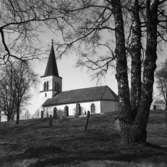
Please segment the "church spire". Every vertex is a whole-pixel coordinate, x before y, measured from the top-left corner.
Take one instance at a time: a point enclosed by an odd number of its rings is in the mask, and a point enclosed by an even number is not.
[[[46,68],[44,75],[45,76],[55,76],[59,77],[57,65],[55,55],[53,43],[53,39],[52,42],[52,43],[50,52]]]

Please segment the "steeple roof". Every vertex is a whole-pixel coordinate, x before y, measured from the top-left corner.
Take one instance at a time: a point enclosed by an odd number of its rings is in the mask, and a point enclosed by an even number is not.
[[[44,75],[45,76],[55,76],[59,77],[57,65],[55,55],[53,44],[53,40],[52,39],[52,44],[48,60]]]

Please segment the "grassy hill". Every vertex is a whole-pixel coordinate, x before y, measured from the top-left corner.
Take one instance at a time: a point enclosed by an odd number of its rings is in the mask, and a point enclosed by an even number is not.
[[[167,145],[167,130],[165,129],[164,118],[164,114],[161,112],[155,112],[151,114],[148,127],[148,142],[155,144],[144,146],[138,145],[135,149],[132,145],[131,148],[120,145],[120,137],[114,127],[114,119],[116,114],[97,115],[91,116],[88,129],[85,133],[84,128],[86,118],[71,118],[60,120],[54,120],[53,127],[50,128],[48,119],[38,120],[33,120],[21,121],[18,126],[13,123],[2,123],[0,127],[0,167],[40,167],[47,166],[45,167],[62,166],[86,166],[84,167],[93,166],[105,167],[109,166],[124,167],[128,166],[131,167],[146,166],[150,165],[155,166],[159,165],[163,166],[167,166]],[[163,148],[155,146],[156,145],[162,146]]]

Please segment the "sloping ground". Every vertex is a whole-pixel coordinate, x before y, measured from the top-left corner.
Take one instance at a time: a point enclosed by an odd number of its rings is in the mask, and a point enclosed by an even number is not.
[[[84,166],[105,166],[103,167],[112,166],[138,166],[145,165],[147,166],[151,164],[154,166],[161,165],[167,166],[167,149],[154,146],[143,146],[139,145],[135,147],[124,147],[120,145],[120,138],[118,133],[114,129],[114,120],[115,114],[110,114],[106,115],[101,115],[91,116],[89,124],[88,131],[84,132],[84,126],[87,118],[72,118],[60,120],[54,120],[53,127],[49,128],[49,122],[47,119],[39,120],[35,120],[21,121],[20,125],[17,126],[12,123],[2,124],[0,127],[0,167],[36,167],[40,167],[47,166],[45,167],[62,166],[77,166],[75,167]],[[167,133],[165,129],[164,121],[162,113],[153,113],[151,116],[148,128],[148,139],[151,143],[165,146],[167,142]]]

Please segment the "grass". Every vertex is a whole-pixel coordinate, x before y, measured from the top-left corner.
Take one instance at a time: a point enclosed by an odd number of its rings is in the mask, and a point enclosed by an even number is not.
[[[39,120],[35,120],[21,121],[18,126],[13,123],[5,123],[1,124],[0,129],[0,167],[36,167],[70,166],[86,166],[84,167],[93,166],[99,167],[103,166],[106,167],[110,166],[121,167],[127,166],[131,167],[146,166],[167,166],[167,132],[164,121],[164,116],[162,112],[152,112],[149,120],[148,129],[148,141],[154,145],[145,145],[147,146],[140,145],[128,147],[120,145],[120,137],[114,126],[114,119],[116,114],[97,115],[91,116],[89,124],[88,131],[84,132],[84,125],[87,118],[71,118],[60,120],[54,120],[53,127],[49,128],[49,122],[47,119]],[[162,147],[155,146],[157,145]]]

